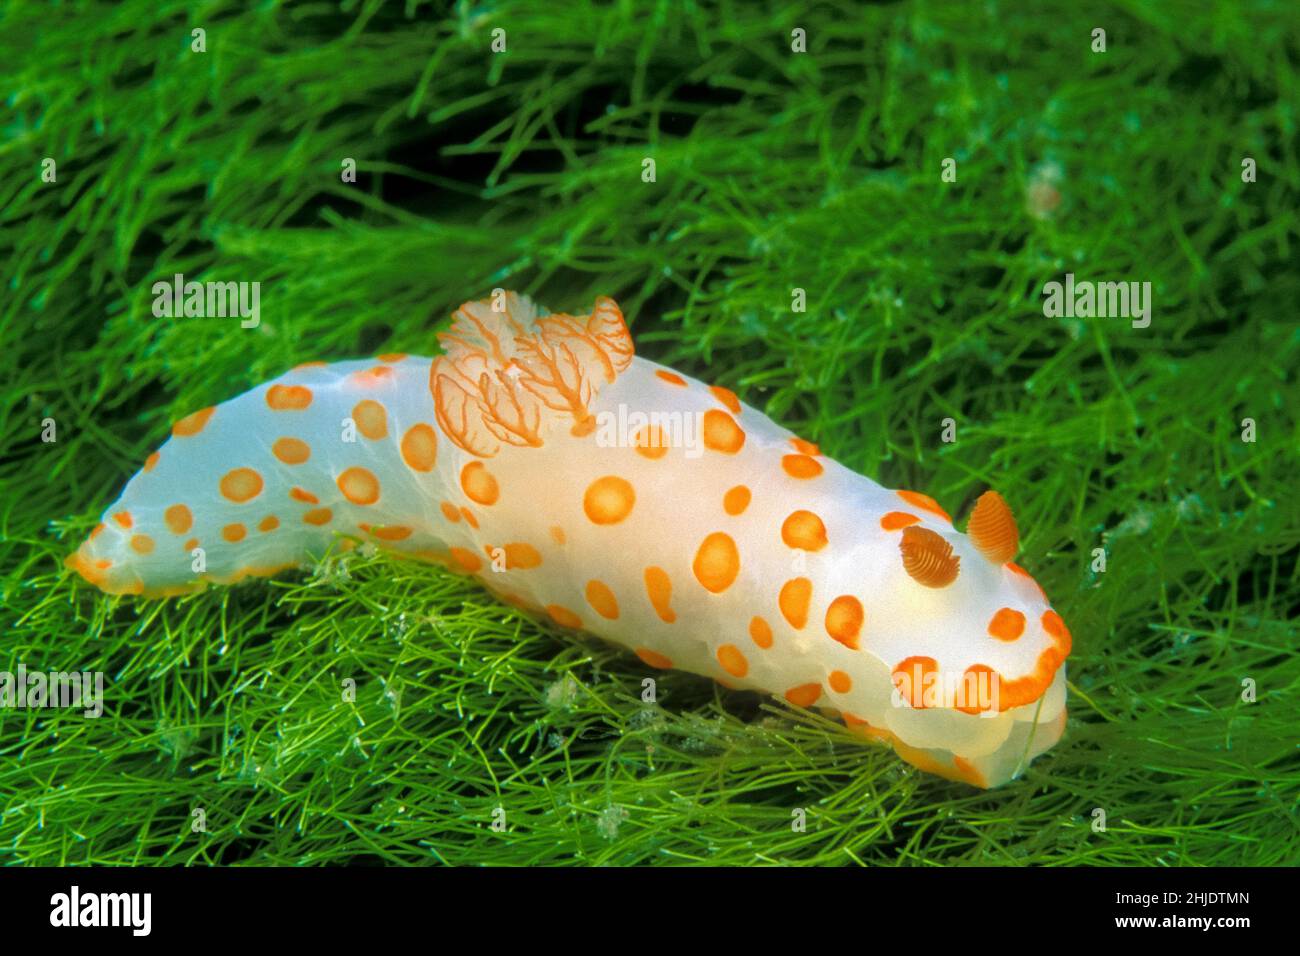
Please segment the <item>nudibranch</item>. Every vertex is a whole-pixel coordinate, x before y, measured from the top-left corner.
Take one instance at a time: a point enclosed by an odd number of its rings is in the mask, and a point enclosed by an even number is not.
[[[915,491],[887,489],[839,464],[718,385],[710,386],[636,355],[619,306],[602,296],[587,317],[546,313],[513,292],[461,305],[435,359],[391,353],[360,361],[306,363],[231,400],[183,417],[67,563],[108,593],[167,597],[308,564],[340,534],[474,576],[502,600],[623,646],[652,668],[678,668],[831,714],[923,770],[986,788],[1006,782],[1060,738],[1066,721],[1065,678],[1071,635],[1037,582],[1015,562],[1019,534],[1010,509],[995,491],[979,497],[963,535],[935,499]]]

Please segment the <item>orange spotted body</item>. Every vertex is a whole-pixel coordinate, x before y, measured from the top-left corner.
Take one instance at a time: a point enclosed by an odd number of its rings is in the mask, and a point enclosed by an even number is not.
[[[1070,634],[1033,579],[1010,561],[1019,540],[1010,512],[996,495],[980,500],[968,539],[929,496],[888,489],[836,463],[720,386],[711,387],[636,356],[617,305],[601,298],[591,316],[536,316],[529,301],[510,295],[494,303],[468,303],[457,312],[441,358],[384,355],[372,360],[303,366],[228,402],[182,419],[68,564],[108,592],[168,596],[305,564],[339,533],[475,576],[505,600],[626,647],[650,667],[682,669],[830,712],[924,770],[984,787],[1004,783],[1061,736],[1065,720],[1064,679]]]

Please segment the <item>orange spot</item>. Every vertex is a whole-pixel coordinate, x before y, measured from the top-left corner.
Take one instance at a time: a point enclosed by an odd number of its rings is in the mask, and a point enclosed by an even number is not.
[[[370,529],[370,533],[375,537],[384,541],[400,541],[406,539],[413,533],[411,527],[392,525],[390,526],[381,526]]]
[[[735,454],[743,447],[747,435],[728,413],[713,409],[705,412],[703,420],[703,440],[707,448],[727,454]]]
[[[604,476],[593,482],[585,492],[583,505],[587,516],[594,523],[600,525],[615,524],[625,519],[631,511],[635,503],[635,495],[632,485],[623,478],[616,476]]]
[[[496,479],[480,461],[472,461],[464,466],[461,472],[461,484],[464,491],[471,500],[483,505],[492,505],[499,499],[499,487]]]
[[[219,485],[221,494],[227,499],[237,503],[242,503],[257,497],[263,489],[263,480],[259,473],[249,468],[235,468],[221,478]]]
[[[98,535],[102,533],[106,526],[101,522],[93,529],[89,536],[89,540],[94,540]]]
[[[807,708],[812,706],[820,697],[822,692],[820,684],[811,683],[794,687],[785,692],[785,699],[796,706]]]
[[[292,499],[305,503],[312,504],[318,504],[319,500],[315,495],[297,486],[290,488],[289,495]]]
[[[378,501],[380,496],[380,488],[378,480],[369,470],[358,467],[350,467],[340,474],[337,480],[337,485],[345,497],[351,502],[358,505],[371,505]]]
[[[451,557],[454,562],[465,571],[472,573],[478,572],[482,566],[482,562],[477,555],[466,549],[455,547],[450,547],[450,553]]]
[[[191,538],[183,544],[183,549],[187,551],[191,551],[199,546],[199,540],[196,538]]]
[[[1059,660],[1056,660],[1054,649],[1049,649],[1038,659],[1034,672],[1015,680],[998,679],[998,708],[1002,711],[1034,702],[1049,686]]]
[[[392,379],[394,372],[389,366],[378,365],[371,368],[354,372],[351,377],[356,384],[365,387],[373,387],[383,384]]]
[[[827,545],[828,541],[825,525],[819,517],[813,513],[805,510],[797,510],[789,515],[783,523],[781,531],[782,540],[789,547],[811,552],[818,551]]]
[[[666,623],[673,623],[676,619],[675,613],[671,607],[671,599],[672,589],[671,580],[666,571],[658,567],[648,567],[643,574],[648,596],[659,618]]]
[[[310,458],[311,450],[307,443],[293,437],[281,437],[274,442],[272,450],[276,458],[287,464],[295,465],[305,462]]]
[[[713,395],[717,399],[735,415],[740,415],[742,411],[742,407],[735,393],[723,386],[710,386],[709,390]]]
[[[293,562],[283,564],[266,566],[248,566],[241,569],[235,581],[244,576],[265,577],[270,577],[282,571],[295,566]]]
[[[668,440],[660,427],[656,426],[643,426],[636,434],[634,441],[637,453],[649,459],[654,460],[662,458],[668,452]]]
[[[130,542],[131,548],[138,553],[143,554],[149,554],[154,550],[155,546],[153,539],[146,535],[136,534],[131,537]]]
[[[909,490],[897,490],[896,494],[902,499],[915,507],[928,511],[941,517],[951,524],[951,518],[934,499],[927,495]]]
[[[387,363],[397,363],[407,358],[407,353],[384,353],[376,356],[377,360]]]
[[[796,450],[802,454],[810,456],[820,456],[821,452],[818,445],[798,437],[793,437],[789,439],[790,443]]]
[[[1059,614],[1053,610],[1048,610],[1042,614],[1040,622],[1045,631],[1054,638],[1057,652],[1062,660],[1070,654],[1072,647],[1072,636]]]
[[[274,385],[269,388],[266,395],[266,402],[271,409],[279,411],[302,410],[310,406],[314,395],[311,390],[305,386],[297,385]]]
[[[987,629],[990,636],[1005,641],[1014,641],[1022,636],[1026,620],[1024,614],[1011,608],[1003,607],[998,610],[990,621]]]
[[[859,646],[859,636],[865,617],[861,602],[855,597],[848,595],[842,595],[833,600],[826,611],[825,626],[828,633],[833,639],[856,651]]]
[[[896,736],[892,736],[891,742],[896,754],[905,761],[923,771],[943,778],[952,780],[957,779],[953,770],[932,756],[923,749],[910,746]]]
[[[976,715],[991,708],[991,703],[981,700],[981,694],[986,693],[991,696],[999,692],[1000,676],[990,667],[980,664],[976,664],[967,668],[963,675],[963,682],[958,688],[958,697],[954,704],[955,709],[967,714]]]
[[[932,530],[918,526],[904,528],[900,544],[900,550],[905,571],[919,584],[932,588],[946,587],[956,580],[959,573],[960,558],[954,555],[952,545],[944,538]]]
[[[812,581],[807,578],[794,578],[784,584],[779,592],[778,604],[782,614],[790,625],[798,631],[806,625],[809,607],[812,595]]]
[[[579,616],[572,611],[560,605],[554,604],[547,605],[545,609],[549,616],[559,625],[570,628],[577,629],[582,628],[582,622]]]
[[[332,520],[332,511],[328,508],[318,508],[307,511],[303,516],[303,522],[318,526],[323,525]]]
[[[981,495],[975,505],[967,525],[967,533],[977,550],[994,564],[1004,564],[1014,557],[1019,547],[1019,533],[1012,511],[1001,496],[995,491],[990,490]]]
[[[465,521],[473,528],[477,530],[479,527],[479,523],[472,511],[466,507],[462,506],[460,512]]]
[[[449,521],[455,523],[460,521],[461,516],[455,505],[447,501],[443,501],[440,506],[443,515]]]
[[[914,515],[909,513],[896,511],[885,514],[881,520],[881,526],[884,531],[895,531],[919,523],[921,519]]]
[[[675,373],[661,369],[654,372],[659,378],[668,383],[676,386],[687,387],[687,382],[683,377]]]
[[[388,436],[387,417],[383,404],[367,399],[359,402],[355,405],[351,416],[359,432],[369,440],[380,440]]]
[[[647,648],[639,647],[634,649],[634,653],[645,663],[649,666],[661,669],[671,669],[674,665],[669,657]]]
[[[841,694],[846,694],[850,692],[852,687],[852,681],[849,675],[845,672],[841,670],[833,670],[828,676],[828,684],[834,692]]]
[[[878,727],[873,727],[856,714],[850,714],[848,710],[844,710],[844,726],[852,728],[855,733],[878,740],[889,740],[894,735],[886,730],[882,730]]]
[[[723,502],[725,512],[729,515],[735,516],[743,513],[750,503],[752,496],[750,489],[743,485],[737,485],[726,492]]]
[[[507,570],[523,569],[524,570],[536,568],[543,563],[542,555],[533,547],[526,543],[508,543],[503,548]],[[490,556],[492,548],[488,544],[487,548]]]
[[[178,437],[191,437],[201,432],[215,411],[215,406],[209,406],[185,417],[176,422],[172,428],[172,435]]]
[[[988,788],[987,778],[969,761],[962,757],[954,755],[953,760],[954,767],[962,782],[984,789]]]
[[[749,633],[752,639],[760,648],[767,649],[773,645],[773,633],[770,626],[765,619],[759,616],[754,616],[751,620],[749,626]]]
[[[113,565],[110,559],[100,559],[95,562],[95,567],[100,570],[105,570]]]
[[[596,612],[606,619],[615,620],[619,618],[619,607],[615,596],[610,588],[599,580],[590,580],[586,586],[586,597],[588,602]]]
[[[824,469],[820,463],[810,456],[799,454],[789,454],[782,457],[782,465],[785,472],[792,477],[799,479],[810,479],[818,476],[823,473]]]
[[[258,528],[261,532],[266,533],[274,530],[278,528],[280,524],[279,519],[273,515],[268,515],[258,524]]]
[[[740,557],[734,540],[728,535],[722,532],[714,532],[706,537],[698,548],[693,564],[693,570],[696,578],[703,587],[712,593],[720,593],[730,587],[740,572]]]
[[[732,644],[724,644],[717,649],[717,658],[723,669],[733,676],[739,678],[745,677],[748,672],[748,661],[738,647]]]
[[[145,473],[152,471],[160,459],[160,454],[156,450],[147,457],[143,466],[143,469]]]
[[[437,445],[436,432],[429,424],[419,423],[407,430],[401,441],[401,454],[408,467],[419,472],[428,472],[433,470],[436,462]]]
[[[224,540],[233,543],[240,541],[246,537],[247,531],[246,527],[241,523],[233,523],[224,526],[221,533]]]
[[[129,529],[133,527],[133,519],[131,515],[127,510],[113,514],[112,519],[124,529]]]
[[[925,709],[928,705],[925,698],[932,695],[937,697],[940,690],[937,684],[938,670],[937,662],[932,658],[924,656],[912,656],[903,660],[892,671],[892,682],[912,708]]]
[[[164,520],[169,530],[178,535],[186,533],[192,526],[192,514],[189,508],[183,504],[176,504],[167,508],[164,513]]]
[[[549,530],[550,535],[555,542],[560,545],[564,544],[566,540],[566,535],[562,527],[558,525],[552,525]]]
[[[1029,580],[1034,585],[1045,600],[1047,599],[1046,592],[1038,582],[1025,569],[1014,562],[1007,562],[1005,566],[1014,573]]]

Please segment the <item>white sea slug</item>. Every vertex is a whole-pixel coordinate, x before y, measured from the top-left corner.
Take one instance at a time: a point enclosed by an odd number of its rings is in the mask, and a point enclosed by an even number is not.
[[[1009,509],[994,491],[979,499],[964,535],[930,496],[887,489],[831,460],[720,386],[711,387],[635,355],[618,305],[600,297],[589,316],[540,315],[529,300],[510,293],[460,307],[437,359],[391,354],[360,361],[305,364],[234,399],[182,418],[67,564],[107,593],[169,596],[306,564],[340,533],[473,575],[504,600],[624,646],[651,667],[682,669],[833,713],[923,770],[984,787],[1001,785],[1059,739],[1065,726],[1065,665],[1071,635],[1037,583],[1013,562],[1019,537]]]

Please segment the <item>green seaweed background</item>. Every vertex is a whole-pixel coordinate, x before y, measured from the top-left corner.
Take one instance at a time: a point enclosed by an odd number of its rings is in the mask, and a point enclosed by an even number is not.
[[[945,3],[186,3],[131,1],[0,5],[0,667],[104,670],[106,715],[0,709],[0,862],[15,864],[1047,864],[1294,864],[1300,854],[1300,676],[1295,619],[1300,607],[1298,157],[1300,10],[1287,2]],[[1022,562],[1037,575],[1074,632],[1068,734],[1017,782],[986,793],[919,773],[829,721],[683,673],[660,674],[658,705],[642,704],[640,662],[594,641],[573,641],[441,571],[356,552],[332,555],[315,570],[169,602],[106,598],[73,578],[60,563],[176,419],[307,361],[398,350],[429,354],[451,309],[502,285],[571,312],[613,294],[629,317],[640,353],[728,387],[848,465],[892,486],[923,488],[960,517],[987,486],[1011,500],[1023,531]],[[173,275],[262,282],[262,321],[153,318],[150,285]],[[1062,275],[1153,283],[1152,323],[1044,317],[1040,290]],[[344,157],[358,161],[357,183],[340,181]],[[44,158],[57,160],[57,183],[41,182]],[[1257,161],[1258,181],[1242,182],[1242,158]],[[792,288],[807,290],[807,311],[792,312]],[[957,160],[957,182],[941,181],[943,159]],[[806,30],[807,53],[791,52],[794,29]],[[40,441],[44,419],[56,420],[57,442]],[[938,439],[950,416],[959,440]]]

